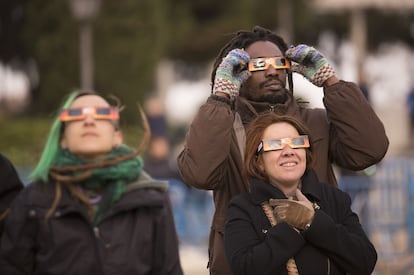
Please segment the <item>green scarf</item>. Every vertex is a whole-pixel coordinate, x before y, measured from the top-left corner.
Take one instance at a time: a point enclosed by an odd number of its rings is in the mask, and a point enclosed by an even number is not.
[[[90,176],[84,181],[80,183],[82,188],[94,190],[102,190],[102,198],[97,206],[94,210],[93,224],[95,225],[100,222],[105,212],[121,197],[125,190],[127,184],[136,180],[137,180],[141,173],[143,166],[143,162],[142,157],[138,156],[116,164],[112,166],[95,168]],[[62,150],[54,164],[55,167],[75,166],[78,165],[86,164],[86,162],[80,159],[67,150]],[[106,159],[111,159],[133,153],[136,151],[135,150],[125,145],[120,146],[112,149],[107,155]],[[76,176],[85,171],[78,171],[65,175],[72,176]]]

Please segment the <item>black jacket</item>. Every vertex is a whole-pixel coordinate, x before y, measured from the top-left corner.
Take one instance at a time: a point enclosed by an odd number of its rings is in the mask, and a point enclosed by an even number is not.
[[[330,185],[319,183],[316,174],[308,171],[302,178],[302,192],[311,202],[315,202],[321,207],[316,212],[310,228],[304,232],[299,233],[286,223],[278,223],[275,227],[271,226],[261,207],[261,203],[272,198],[286,198],[280,190],[268,183],[253,179],[250,184],[251,192],[238,195],[230,202],[229,206],[224,238],[225,242],[225,250],[234,274],[240,275],[245,274],[287,274],[286,261],[294,256],[300,275],[329,274],[370,274],[374,269],[377,258],[376,251],[364,232],[357,216],[351,209],[351,201],[348,194]]]
[[[129,184],[126,191],[119,200],[108,210],[99,224],[94,228],[86,214],[86,208],[64,189],[61,200],[53,216],[45,223],[45,215],[50,207],[54,196],[54,184],[32,184],[22,191],[12,205],[10,214],[6,220],[5,229],[0,246],[1,252],[6,260],[6,264],[0,267],[0,274],[60,274],[82,275],[89,274],[124,274],[182,274],[178,251],[178,242],[175,230],[173,218],[165,185],[156,182],[143,172],[138,182]]]
[[[14,198],[15,198],[23,187],[23,184],[20,179],[16,170],[12,163],[4,156],[0,153],[0,216],[6,215],[6,212]],[[4,220],[0,218],[0,237],[3,231]]]

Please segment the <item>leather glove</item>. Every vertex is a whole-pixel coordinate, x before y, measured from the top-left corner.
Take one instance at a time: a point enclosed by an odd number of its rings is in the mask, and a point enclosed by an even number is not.
[[[298,201],[286,199],[270,199],[269,204],[274,207],[273,209],[273,213],[278,223],[279,222],[286,222],[293,227],[302,231],[308,229],[313,220],[314,214],[314,209],[310,209],[306,206],[302,204]]]
[[[312,83],[318,87],[322,87],[325,81],[336,74],[333,68],[328,62],[328,61],[319,51],[314,48],[303,44],[297,45],[299,46],[289,48],[285,53],[286,57],[292,61],[297,62],[292,64],[292,71],[302,74],[306,78]]]
[[[222,61],[216,71],[213,89],[213,93],[222,92],[228,94],[232,98],[238,96],[240,87],[243,82],[250,77],[251,73],[247,69],[247,65],[250,59],[248,53],[243,50],[239,49],[232,49]]]

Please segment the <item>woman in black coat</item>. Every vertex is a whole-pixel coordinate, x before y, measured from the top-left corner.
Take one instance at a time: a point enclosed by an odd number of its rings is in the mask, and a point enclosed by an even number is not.
[[[234,274],[255,274],[370,274],[374,269],[377,259],[376,250],[366,235],[357,216],[351,209],[351,200],[348,194],[327,184],[320,183],[316,175],[312,170],[312,153],[307,129],[302,123],[290,116],[279,116],[271,112],[257,117],[250,125],[246,133],[246,142],[244,177],[251,192],[242,194],[232,199],[229,205],[224,237],[226,254]]]
[[[68,97],[52,127],[41,159],[31,175],[33,182],[18,195],[12,204],[5,225],[5,231],[1,239],[0,250],[5,262],[0,267],[0,274],[19,274],[23,275],[38,274],[97,274],[101,275],[120,274],[126,275],[144,274],[183,275],[179,257],[178,244],[166,183],[154,180],[143,169],[143,161],[140,155],[149,137],[149,131],[146,132],[139,148],[135,149],[124,144],[119,125],[119,108],[111,105],[102,97],[94,93],[75,93]]]

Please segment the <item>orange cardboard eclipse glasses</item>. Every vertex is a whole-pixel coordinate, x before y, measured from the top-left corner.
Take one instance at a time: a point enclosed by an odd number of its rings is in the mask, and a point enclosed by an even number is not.
[[[261,152],[280,150],[284,148],[284,145],[288,145],[289,147],[293,149],[302,148],[306,148],[310,147],[309,139],[307,135],[303,135],[296,137],[292,138],[272,139],[263,139],[258,146],[256,154],[258,155]]]
[[[96,120],[119,120],[119,113],[117,109],[112,107],[85,107],[81,108],[75,108],[63,109],[60,114],[59,118],[61,122],[73,121],[84,120],[89,115]]]
[[[275,69],[288,69],[290,68],[290,64],[289,60],[284,57],[269,57],[267,58],[259,58],[251,59],[248,64],[248,70],[251,72],[263,70],[267,70],[271,64]]]

